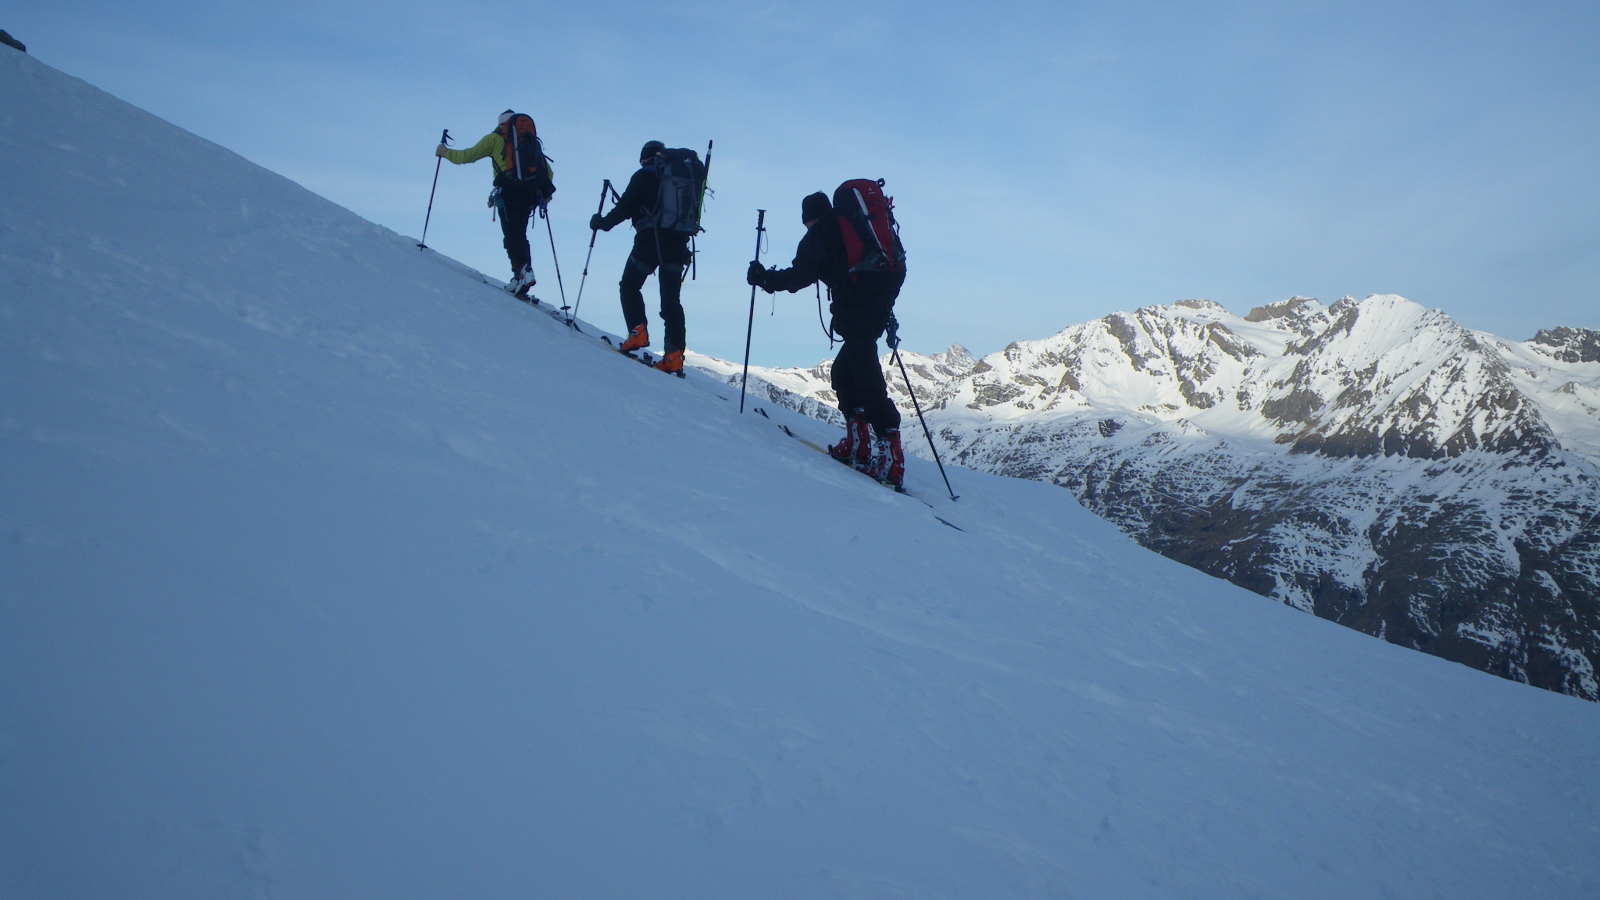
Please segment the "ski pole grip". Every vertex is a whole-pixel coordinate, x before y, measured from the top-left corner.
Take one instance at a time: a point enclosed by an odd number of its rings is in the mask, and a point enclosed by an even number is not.
[[[441,138],[440,143],[444,144],[448,144],[450,139],[448,133],[448,129],[444,129]]]

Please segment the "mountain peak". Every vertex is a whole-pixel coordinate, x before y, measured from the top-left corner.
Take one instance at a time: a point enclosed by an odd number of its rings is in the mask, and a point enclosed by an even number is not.
[[[937,362],[955,369],[969,369],[977,364],[977,358],[972,355],[969,350],[959,343],[953,343],[942,353],[931,354],[929,358]]]
[[[1309,305],[1319,312],[1325,308],[1314,298],[1295,295],[1283,301],[1253,308],[1243,317],[1248,322],[1264,322],[1281,318],[1304,315]]]
[[[1550,330],[1539,330],[1527,344],[1539,352],[1561,362],[1574,363],[1600,362],[1600,330],[1564,327],[1558,327]]]
[[[1220,304],[1208,299],[1186,299],[1180,300],[1172,304],[1173,307],[1191,309],[1221,312],[1225,313],[1229,312]]]

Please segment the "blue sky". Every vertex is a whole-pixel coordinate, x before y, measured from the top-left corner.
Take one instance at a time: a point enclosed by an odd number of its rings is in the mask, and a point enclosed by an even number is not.
[[[558,188],[551,219],[569,299],[575,296],[602,178],[625,182],[645,139],[715,151],[699,278],[685,289],[691,348],[733,359],[742,354],[749,295],[741,277],[754,245],[755,209],[769,209],[770,262],[787,262],[800,235],[799,198],[852,177],[883,177],[896,200],[912,273],[897,308],[910,348],[930,352],[958,340],[979,354],[1119,310],[1201,296],[1240,312],[1296,294],[1322,298],[1392,292],[1444,310],[1468,326],[1519,339],[1553,325],[1600,326],[1600,6],[1590,3],[1510,4],[853,3],[541,4],[498,2],[166,2],[131,4],[59,0],[8,9],[1,24],[42,60],[231,149],[377,222],[413,237],[421,233],[439,131],[476,141],[508,105],[534,114],[554,161]],[[498,278],[508,272],[485,202],[491,172],[485,162],[442,172],[427,243]],[[753,362],[806,366],[828,355],[812,294],[758,296]],[[620,331],[616,285],[630,240],[626,227],[600,236],[583,296],[583,317]],[[534,244],[542,297],[557,296],[543,227]]]

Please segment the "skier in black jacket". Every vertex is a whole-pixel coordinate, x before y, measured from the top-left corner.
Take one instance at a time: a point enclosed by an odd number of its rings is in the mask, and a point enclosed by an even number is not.
[[[627,351],[649,347],[647,317],[641,288],[650,274],[659,268],[660,314],[666,328],[665,355],[656,367],[670,373],[681,373],[686,342],[684,312],[680,297],[684,269],[690,259],[689,238],[686,234],[658,229],[651,222],[660,191],[659,177],[653,169],[644,167],[666,149],[660,141],[650,141],[641,149],[640,168],[632,177],[614,208],[604,216],[596,214],[591,220],[591,229],[608,231],[626,219],[632,219],[636,230],[633,246],[619,284],[622,310],[630,334],[620,348]]]
[[[860,286],[849,279],[846,252],[839,221],[826,194],[817,191],[802,200],[802,221],[807,229],[790,268],[769,270],[752,260],[746,282],[771,293],[781,290],[796,292],[820,280],[830,291],[831,332],[844,341],[831,368],[831,380],[840,410],[848,419],[845,438],[829,450],[831,455],[897,487],[902,484],[904,464],[899,433],[900,411],[888,397],[887,386],[878,359],[877,341],[889,322],[898,292],[873,291]],[[875,448],[868,432],[869,423],[879,442]]]

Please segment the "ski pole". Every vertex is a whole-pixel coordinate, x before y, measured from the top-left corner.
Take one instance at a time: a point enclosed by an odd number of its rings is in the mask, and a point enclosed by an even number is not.
[[[919,404],[903,363],[898,353],[899,339],[897,333],[898,322],[891,316],[886,342],[891,346],[893,357],[899,367],[923,429],[952,501],[958,500],[958,496],[954,494],[938,454]]]
[[[741,381],[740,413],[743,413],[746,384],[748,377],[748,364],[753,328],[753,315],[756,291],[756,286],[752,285],[749,312],[749,319],[747,325],[747,340],[744,359],[744,371]],[[762,234],[764,230],[764,209],[759,209],[755,253],[755,261],[759,262]]]
[[[431,208],[433,204],[439,174],[442,163],[442,156],[436,159],[436,170],[430,194],[423,233],[418,245],[419,249],[426,249],[425,238],[431,218]],[[448,144],[449,140],[448,129],[444,129],[441,138],[440,144]]]
[[[592,229],[590,242],[578,294],[570,315],[567,320],[569,324],[576,320],[578,308],[581,304],[581,299],[588,272],[588,270],[599,229]],[[609,179],[604,179],[599,204],[596,215],[602,214],[608,193],[616,195]],[[562,311],[566,311],[565,305]]]
[[[566,305],[561,275],[553,237],[553,231],[548,214],[547,202],[540,205],[540,212],[546,222],[552,253],[552,258],[558,281],[558,289],[561,295],[564,310]]]

